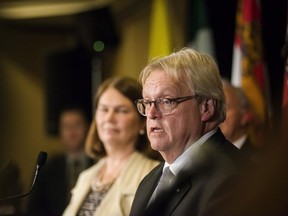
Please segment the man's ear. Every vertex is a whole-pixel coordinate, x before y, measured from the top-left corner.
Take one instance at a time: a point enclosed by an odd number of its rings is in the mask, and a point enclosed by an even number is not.
[[[214,99],[208,99],[201,102],[201,113],[202,115],[201,120],[204,122],[206,122],[210,120],[214,115],[215,111],[216,103]]]
[[[254,117],[253,112],[249,110],[245,109],[243,109],[242,112],[242,116],[243,116],[241,120],[241,124],[243,125],[247,125],[251,123],[253,121]]]

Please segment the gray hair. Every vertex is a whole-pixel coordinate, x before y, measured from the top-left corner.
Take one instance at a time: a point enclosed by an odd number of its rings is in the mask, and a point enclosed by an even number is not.
[[[246,108],[250,109],[250,103],[247,96],[246,95],[242,88],[234,86],[230,81],[225,78],[222,78],[222,83],[224,88],[226,86],[231,88],[234,92],[240,104],[241,108]]]
[[[224,121],[226,117],[226,112],[225,97],[222,84],[218,66],[215,60],[210,56],[206,54],[198,52],[189,48],[184,48],[179,51],[171,54],[167,56],[163,57],[156,58],[151,60],[145,68],[141,71],[139,79],[142,85],[144,85],[147,78],[153,71],[158,70],[163,70],[177,86],[182,89],[189,89],[193,94],[197,95],[198,102],[207,99],[214,99],[216,103],[216,112],[215,117],[218,123],[220,123]]]

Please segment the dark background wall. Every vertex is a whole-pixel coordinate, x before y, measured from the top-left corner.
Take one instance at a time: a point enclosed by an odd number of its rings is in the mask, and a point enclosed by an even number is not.
[[[46,101],[46,130],[49,135],[58,135],[58,121],[59,115],[62,109],[68,106],[76,106],[82,108],[87,114],[90,121],[92,119],[93,111],[93,98],[94,94],[93,89],[98,87],[94,85],[92,77],[93,62],[96,58],[101,61],[103,57],[101,52],[95,52],[93,49],[93,43],[96,41],[101,41],[104,45],[104,49],[115,48],[119,41],[119,37],[116,31],[114,19],[113,20],[111,9],[108,7],[103,7],[98,9],[80,13],[75,15],[73,27],[71,32],[75,37],[77,41],[76,45],[73,47],[51,52],[47,55],[45,63],[45,84],[46,92],[45,97]],[[93,71],[95,73],[101,73],[101,70],[97,71]],[[103,75],[101,74],[97,77],[103,77]],[[102,80],[98,80],[99,84]]]
[[[46,113],[46,129],[48,134],[54,135],[58,135],[58,120],[61,110],[68,106],[75,106],[83,108],[91,120],[92,103],[91,60],[91,56],[89,52],[82,47],[76,47],[76,48],[55,53],[48,56],[46,62],[45,79],[46,95],[45,93]]]

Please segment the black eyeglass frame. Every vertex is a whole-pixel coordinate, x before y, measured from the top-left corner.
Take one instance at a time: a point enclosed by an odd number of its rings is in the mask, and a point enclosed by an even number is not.
[[[191,99],[193,99],[198,95],[189,95],[191,96],[187,96],[175,98],[157,98],[156,100],[152,101],[151,101],[144,99],[139,99],[135,101],[138,110],[141,115],[146,116],[148,115],[142,111],[145,111],[146,107],[144,104],[149,104],[150,108],[152,103],[153,103],[156,108],[161,114],[166,115],[171,114],[172,112],[172,103],[175,102],[177,107],[179,103],[181,103]],[[168,101],[170,106],[170,111],[166,113],[164,113],[159,109],[158,105],[161,101],[162,103],[165,99],[167,103]]]

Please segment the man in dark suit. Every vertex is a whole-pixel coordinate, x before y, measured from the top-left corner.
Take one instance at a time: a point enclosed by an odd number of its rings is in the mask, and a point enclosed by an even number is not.
[[[257,149],[249,137],[249,130],[252,125],[253,115],[248,99],[242,89],[234,86],[226,79],[222,79],[223,87],[226,99],[226,118],[224,122],[220,124],[221,130],[226,138],[239,149],[243,154],[252,159],[256,157],[257,153]]]
[[[143,86],[143,98],[136,101],[139,112],[146,117],[147,132],[152,148],[160,152],[165,161],[158,166],[147,175],[140,184],[135,196],[130,213],[131,216],[148,215],[198,215],[217,215],[219,208],[224,208],[227,201],[230,197],[229,191],[237,179],[241,178],[241,170],[242,158],[239,150],[225,139],[218,125],[225,120],[225,97],[217,64],[209,55],[203,54],[190,49],[184,49],[168,56],[152,60],[142,71],[140,75],[140,80]]]
[[[85,113],[81,108],[73,106],[66,107],[61,113],[59,120],[59,135],[65,151],[56,155],[48,159],[47,163],[43,168],[40,174],[41,176],[36,184],[33,192],[30,196],[30,199],[27,206],[27,215],[32,216],[61,216],[70,199],[70,191],[74,186],[80,172],[89,167],[93,164],[93,160],[87,157],[84,151],[84,144],[88,128],[88,120]]]

